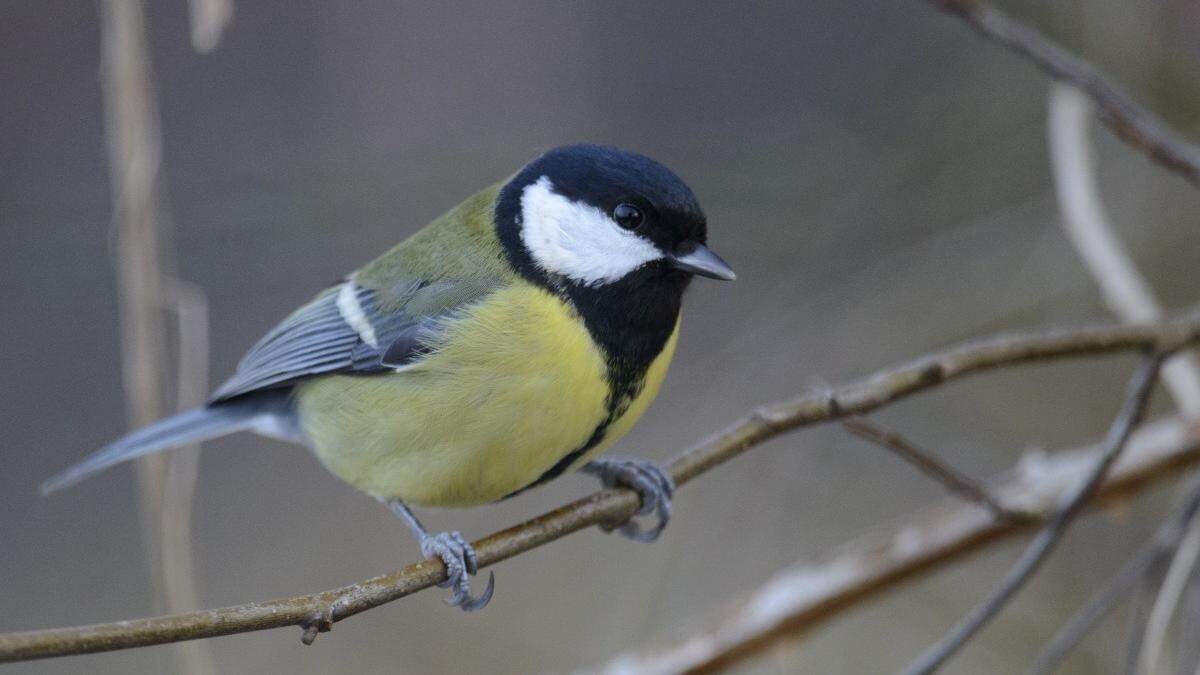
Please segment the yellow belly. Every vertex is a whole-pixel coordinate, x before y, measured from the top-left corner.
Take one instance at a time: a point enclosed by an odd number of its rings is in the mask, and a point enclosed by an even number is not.
[[[492,502],[529,485],[568,453],[583,446],[606,416],[609,390],[603,356],[570,306],[536,286],[520,283],[494,294],[451,322],[434,352],[415,366],[395,374],[362,377],[330,376],[303,383],[296,392],[301,422],[318,458],[336,475],[370,495],[430,506],[466,506]],[[576,465],[601,452],[626,433],[656,395],[675,347],[676,331],[647,372],[643,387],[622,416],[610,423],[604,440]]]

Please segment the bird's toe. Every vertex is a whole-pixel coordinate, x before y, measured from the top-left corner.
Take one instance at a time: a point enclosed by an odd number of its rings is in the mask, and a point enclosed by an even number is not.
[[[443,561],[447,572],[447,579],[438,585],[453,590],[446,602],[452,606],[456,606],[466,611],[473,611],[483,608],[491,599],[494,589],[494,574],[490,575],[488,584],[483,594],[476,596],[471,596],[469,576],[477,573],[478,567],[477,556],[472,546],[457,532],[444,532],[426,537],[421,542],[422,553],[427,557],[437,557]]]
[[[597,476],[606,487],[626,487],[638,493],[641,500],[641,505],[635,516],[655,514],[657,521],[653,527],[645,530],[632,519],[615,527],[605,528],[609,530],[615,529],[628,538],[642,542],[651,542],[657,539],[670,520],[672,500],[675,488],[674,480],[656,464],[645,460],[631,459],[603,458],[588,463],[583,470],[587,473]]]

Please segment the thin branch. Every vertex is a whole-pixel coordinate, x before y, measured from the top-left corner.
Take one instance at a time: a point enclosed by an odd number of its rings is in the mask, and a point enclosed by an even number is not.
[[[1200,557],[1200,521],[1195,521],[1191,525],[1175,553],[1146,623],[1140,652],[1138,672],[1152,675],[1164,671],[1159,670],[1159,664],[1166,643],[1169,626]]]
[[[1097,180],[1089,129],[1093,113],[1093,103],[1083,92],[1071,85],[1057,83],[1052,86],[1048,100],[1047,130],[1056,189],[1064,230],[1099,287],[1111,311],[1123,321],[1140,322],[1160,320],[1164,313],[1152,289],[1113,230],[1106,213]],[[1200,553],[1200,529],[1187,537],[1179,548],[1146,623],[1141,652],[1141,672],[1157,672],[1157,664],[1164,648],[1171,619]],[[1193,354],[1182,353],[1172,358],[1162,368],[1163,381],[1180,411],[1187,416],[1200,415],[1200,369]]]
[[[1105,617],[1155,568],[1166,561],[1196,518],[1197,512],[1200,508],[1200,481],[1193,481],[1191,486],[1185,491],[1188,496],[1175,515],[1169,518],[1150,541],[1082,608],[1063,625],[1030,667],[1030,675],[1049,675],[1060,665],[1067,655],[1099,621]]]
[[[234,9],[233,0],[189,0],[189,11],[192,47],[201,54],[211,53],[217,46],[224,32],[233,17]]]
[[[1027,59],[1054,78],[1074,85],[1085,92],[1097,105],[1100,118],[1120,138],[1163,166],[1200,185],[1200,149],[1177,134],[1155,114],[1140,104],[1088,62],[1062,48],[1037,31],[999,11],[983,0],[929,0],[936,8],[962,19],[979,33]]]
[[[164,498],[159,523],[162,546],[162,569],[167,612],[172,613],[197,610],[201,607],[194,568],[192,516],[195,492],[198,480],[200,444],[196,443],[176,449],[168,458]],[[176,410],[184,410],[203,405],[208,391],[209,339],[208,301],[204,291],[196,285],[174,278],[163,278],[163,297],[177,318],[178,336]],[[177,655],[181,672],[191,675],[205,675],[218,673],[214,657],[207,643],[198,641],[179,643]]]
[[[1149,356],[1130,381],[1127,397],[1121,411],[1111,426],[1100,458],[1086,478],[1064,501],[1045,528],[1041,530],[1022,556],[991,595],[965,618],[942,640],[925,651],[905,672],[909,675],[924,675],[935,671],[960,650],[963,645],[999,613],[1032,576],[1060,540],[1068,526],[1096,490],[1115,461],[1119,458],[1134,430],[1140,422],[1148,405],[1163,358],[1162,353]]]
[[[941,483],[953,493],[988,510],[997,519],[1019,519],[1023,516],[1008,509],[993,498],[982,485],[971,478],[953,469],[932,454],[927,452],[896,432],[882,428],[863,417],[853,417],[842,420],[842,425],[850,433],[893,452],[928,476]]]
[[[1033,521],[1000,521],[984,511],[953,498],[854,540],[828,556],[784,570],[742,600],[717,613],[704,627],[679,642],[620,656],[594,671],[612,674],[635,672],[647,675],[717,672],[763,653],[784,641],[794,640],[874,596],[897,588],[901,583],[980,551],[983,547],[1020,534],[1035,522],[1049,517],[1065,496],[1092,470],[1103,449],[1097,446],[1026,454],[1013,470],[988,483],[1002,503],[1015,505]],[[1149,485],[1176,477],[1182,468],[1200,461],[1200,429],[1177,416],[1146,424],[1136,432],[1125,452],[1089,506],[1127,497]]]
[[[1096,168],[1088,131],[1094,112],[1093,104],[1080,89],[1070,85],[1057,83],[1051,88],[1048,100],[1047,130],[1055,185],[1064,230],[1100,290],[1105,302],[1116,317],[1130,324],[1160,321],[1165,314],[1152,289],[1110,224],[1096,178]],[[1181,353],[1165,363],[1162,370],[1163,381],[1184,416],[1200,415],[1200,368],[1193,354]]]
[[[163,245],[162,134],[142,0],[106,0],[101,3],[101,70],[112,189],[114,229],[117,233],[117,266],[121,332],[123,381],[131,427],[142,427],[162,417],[165,410],[164,375],[167,371],[167,324],[164,310],[170,285],[162,271],[172,265],[169,247]],[[157,601],[169,612],[197,608],[191,562],[190,515],[195,479],[195,452],[186,450],[177,455],[140,457],[137,466],[141,518]],[[201,354],[192,343],[194,335],[181,331],[179,387],[199,391],[199,401],[203,402],[207,372],[207,344]],[[211,659],[200,645],[180,645],[176,655],[182,671],[197,674],[216,672]]]
[[[1069,356],[1153,349],[1167,351],[1200,341],[1200,316],[1193,314],[1179,320],[1152,326],[1107,326],[1007,335],[965,343],[834,389],[763,407],[680,455],[666,468],[680,486],[760,443],[793,429],[842,417],[870,412],[888,403],[969,374],[999,367]],[[0,635],[0,662],[113,650],[282,627],[315,625],[327,631],[332,623],[445,581],[445,568],[440,560],[425,560],[399,570],[325,592],[177,615]],[[601,491],[473,543],[481,569],[593,525],[623,521],[639,509],[637,494],[625,489]]]
[[[141,0],[105,0],[101,5],[101,79],[104,102],[117,259],[116,264],[121,334],[121,362],[127,414],[131,427],[144,426],[163,416],[162,382],[166,357],[160,295],[161,264],[158,203],[160,195],[161,139],[144,30],[144,12]],[[166,461],[162,456],[139,458],[137,468],[141,521],[147,536],[148,556],[157,588],[156,597],[162,597],[160,565],[162,542],[157,538],[157,522],[162,503]]]
[[[1128,675],[1136,675],[1139,656],[1141,651],[1145,625],[1150,611],[1151,604],[1156,593],[1160,574],[1155,574],[1160,570],[1152,570],[1136,588],[1132,599],[1128,619],[1128,635],[1122,667],[1119,671]]]

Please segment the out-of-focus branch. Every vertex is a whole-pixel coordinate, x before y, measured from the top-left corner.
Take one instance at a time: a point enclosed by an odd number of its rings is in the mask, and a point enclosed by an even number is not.
[[[107,0],[102,3],[102,73],[115,226],[123,376],[130,424],[135,427],[149,424],[162,416],[162,376],[166,359],[164,342],[165,327],[161,313],[158,207],[161,152],[158,119],[147,61],[142,3],[137,0]],[[142,514],[145,523],[155,522],[161,500],[164,457],[147,457],[137,461],[144,495]]]
[[[162,417],[165,410],[164,377],[168,370],[166,340],[168,328],[164,308],[176,308],[176,299],[192,299],[178,308],[181,313],[180,362],[181,403],[203,399],[207,375],[207,320],[193,293],[172,293],[177,285],[164,279],[164,268],[171,266],[162,242],[161,132],[146,34],[143,0],[106,0],[101,3],[102,80],[114,210],[123,373],[130,426],[142,427]],[[140,514],[157,597],[169,612],[198,607],[192,575],[190,516],[197,460],[185,453],[171,456],[149,456],[138,459]],[[196,674],[215,672],[210,656],[198,645],[180,646],[178,653],[181,670]],[[201,331],[203,344],[193,344]]]
[[[1057,83],[1050,90],[1047,123],[1048,138],[1057,195],[1065,231],[1100,289],[1111,311],[1125,322],[1157,321],[1165,314],[1150,286],[1111,227],[1100,193],[1089,130],[1094,110],[1091,99],[1074,86]],[[1171,618],[1187,586],[1200,549],[1200,530],[1180,546],[1150,613],[1140,645],[1141,672],[1155,673],[1159,657],[1163,653]],[[1182,353],[1172,358],[1163,368],[1163,378],[1179,409],[1185,416],[1200,416],[1200,367],[1192,353]]]
[[[1054,78],[1071,84],[1082,90],[1095,102],[1101,120],[1123,140],[1163,166],[1200,185],[1200,149],[1171,130],[1159,117],[1139,103],[1106,77],[1093,65],[1059,46],[1034,29],[1006,15],[983,0],[929,0],[936,8],[962,19],[980,34],[1025,57]]]
[[[718,615],[717,619],[682,641],[620,656],[595,671],[611,674],[634,672],[646,675],[715,672],[765,652],[784,640],[797,638],[855,606],[918,575],[939,568],[1024,531],[1039,520],[1049,517],[1064,499],[1096,465],[1105,448],[1098,446],[1047,453],[1036,452],[1025,455],[1013,470],[989,483],[990,492],[1005,504],[1015,505],[1031,517],[1025,522],[997,519],[985,510],[950,499],[850,542],[829,556],[785,570]],[[1125,498],[1154,482],[1174,478],[1182,466],[1200,462],[1200,428],[1174,416],[1146,424],[1131,437],[1127,449],[1089,505]]]
[[[907,439],[896,432],[884,429],[868,421],[863,417],[851,417],[843,421],[843,427],[852,434],[892,451],[926,475],[941,483],[952,492],[988,510],[996,517],[1019,519],[1022,515],[1010,511],[992,497],[983,486],[971,478],[956,471],[931,454],[923,450]]]
[[[1200,556],[1200,521],[1194,521],[1191,525],[1172,559],[1161,589],[1157,596],[1146,624],[1142,641],[1143,648],[1140,652],[1138,672],[1151,675],[1165,671],[1158,668],[1166,642],[1166,634],[1180,599],[1189,583],[1195,566]]]
[[[199,609],[201,605],[196,583],[192,537],[192,513],[199,470],[200,447],[198,443],[176,449],[168,458],[162,510],[159,521],[161,540],[163,544],[162,571],[167,612],[177,613]],[[206,294],[197,286],[176,278],[163,278],[164,297],[177,319],[178,333],[178,352],[176,408],[183,410],[203,405],[208,392],[209,348],[208,304]],[[181,670],[192,675],[205,675],[218,673],[215,661],[206,643],[192,641],[177,644]]]
[[[160,132],[145,42],[144,15],[141,0],[106,0],[101,3],[101,72],[110,167],[116,249],[122,356],[121,361],[129,424],[136,428],[150,423],[163,416],[163,376],[166,364],[165,325],[161,311],[161,272],[158,201],[161,160]],[[162,597],[161,550],[157,524],[162,505],[166,458],[150,456],[137,460],[141,520],[158,597]]]
[[[1007,335],[965,343],[836,388],[763,407],[679,456],[666,467],[676,483],[681,485],[765,441],[790,430],[846,416],[866,413],[894,401],[976,372],[1046,359],[1137,350],[1169,351],[1200,341],[1200,315],[1192,314],[1168,323],[1140,326],[1107,326]],[[330,630],[332,623],[445,581],[446,571],[441,560],[425,560],[408,567],[347,586],[320,593],[183,614],[84,626],[0,634],[0,662],[113,650],[290,626],[317,626],[321,630]],[[619,522],[632,516],[639,506],[637,495],[628,489],[604,490],[516,526],[473,542],[481,569],[595,524]],[[1180,442],[1152,458],[1137,472],[1127,475],[1119,485],[1191,459],[1190,446]],[[988,514],[972,508],[972,527],[984,530],[1011,528],[1013,524],[996,525]],[[844,604],[848,597],[837,593],[840,582],[831,584],[835,604]],[[870,588],[892,577],[888,574],[868,581]]]
[[[1059,83],[1051,88],[1049,95],[1047,129],[1055,186],[1065,231],[1100,290],[1110,310],[1124,322],[1143,323],[1161,320],[1164,312],[1153,291],[1114,232],[1106,213],[1097,183],[1095,163],[1088,132],[1094,110],[1091,100],[1076,87]],[[1163,368],[1163,380],[1184,416],[1200,415],[1200,368],[1193,354],[1185,353],[1173,357]]]
[[[1120,601],[1143,581],[1158,565],[1163,564],[1177,548],[1181,539],[1190,528],[1200,508],[1200,481],[1193,481],[1186,491],[1187,496],[1177,514],[1169,518],[1158,530],[1152,540],[1139,551],[1096,595],[1067,622],[1059,630],[1029,669],[1030,675],[1048,675],[1056,670],[1068,654],[1097,623],[1119,605]]]
[[[234,9],[233,0],[189,0],[189,8],[192,46],[198,52],[204,54],[212,52],[218,45],[222,35],[232,18]]]
[[[925,651],[905,672],[909,675],[927,675],[937,670],[951,658],[980,630],[998,614],[1028,581],[1060,540],[1067,528],[1101,484],[1113,464],[1117,461],[1144,415],[1164,356],[1156,354],[1148,357],[1132,378],[1124,405],[1110,428],[1099,457],[1085,476],[1065,497],[1049,521],[989,597],[964,618],[940,641]]]

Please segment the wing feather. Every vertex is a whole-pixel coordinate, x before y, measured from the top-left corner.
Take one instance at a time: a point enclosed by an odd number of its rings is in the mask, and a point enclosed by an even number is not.
[[[477,281],[461,283],[443,279],[437,282],[404,281],[388,302],[388,311],[381,310],[378,291],[360,286],[351,279],[322,293],[281,322],[254,345],[241,360],[233,376],[212,394],[210,402],[224,401],[259,390],[287,386],[311,376],[336,373],[366,375],[391,372],[412,364],[428,351],[427,345],[438,333],[442,318],[488,294],[497,284]],[[348,285],[353,299],[348,318],[345,295],[338,302]]]

